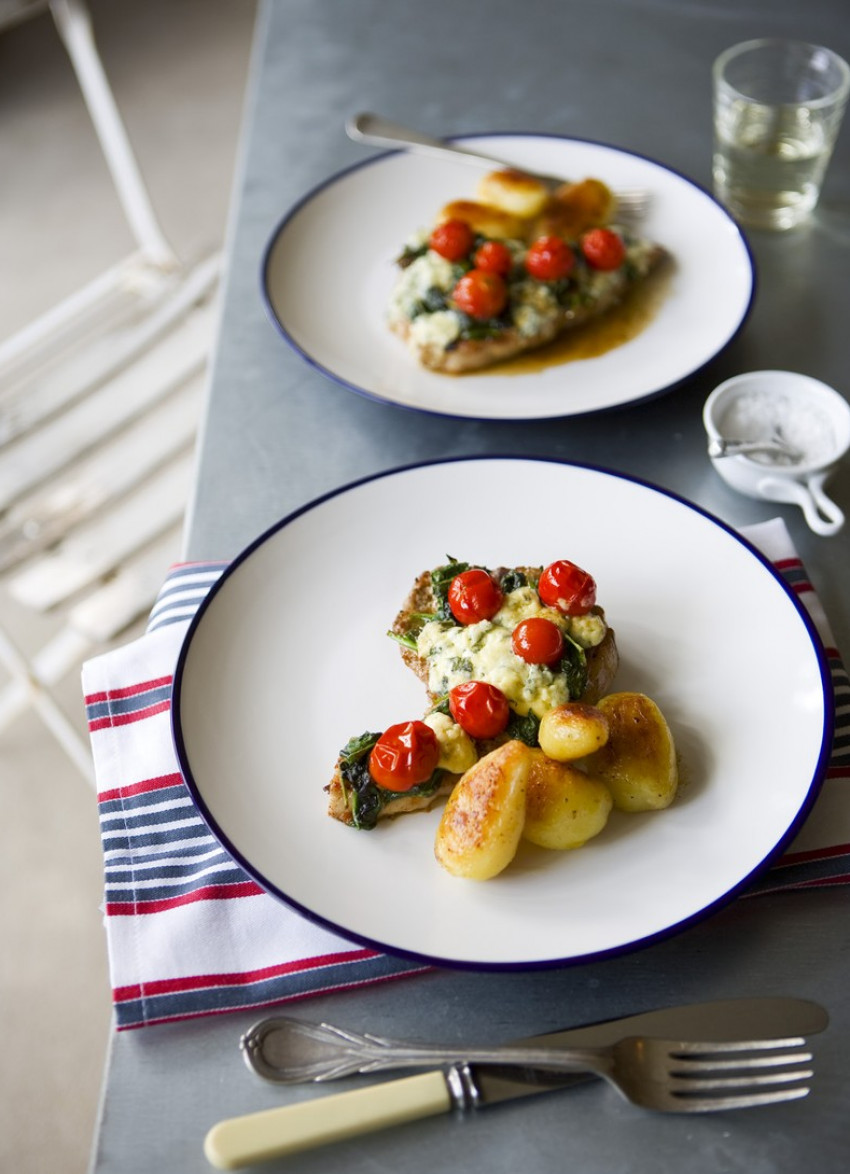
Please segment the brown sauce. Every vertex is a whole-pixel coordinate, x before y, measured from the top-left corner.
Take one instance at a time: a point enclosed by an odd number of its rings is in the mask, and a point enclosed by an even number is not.
[[[620,304],[585,325],[567,330],[553,341],[535,349],[524,352],[486,368],[465,373],[465,377],[479,375],[511,375],[532,373],[569,362],[596,357],[615,349],[639,335],[654,318],[668,293],[673,266],[666,262],[632,289]]]

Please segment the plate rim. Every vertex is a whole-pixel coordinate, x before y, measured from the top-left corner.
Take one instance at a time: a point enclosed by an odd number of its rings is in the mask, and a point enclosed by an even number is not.
[[[268,320],[284,341],[306,364],[336,385],[373,402],[390,405],[407,411],[448,419],[459,419],[482,422],[496,419],[506,421],[541,421],[598,415],[625,407],[647,402],[673,392],[690,379],[696,377],[727,350],[743,330],[752,312],[759,284],[759,276],[754,254],[746,233],[709,189],[676,168],[649,155],[597,139],[549,132],[515,131],[496,131],[444,136],[447,142],[502,138],[522,138],[546,140],[597,147],[649,163],[698,191],[712,203],[733,229],[743,248],[750,269],[750,287],[746,305],[737,324],[728,336],[710,356],[670,383],[630,399],[573,412],[558,412],[529,416],[522,413],[496,416],[463,411],[449,411],[402,402],[361,386],[333,371],[297,342],[276,313],[269,291],[269,272],[274,252],[288,224],[301,210],[326,190],[358,171],[408,153],[404,148],[381,151],[347,166],[321,180],[298,198],[277,221],[263,249],[259,272],[260,294]]]
[[[382,953],[435,967],[472,972],[502,973],[543,970],[587,964],[626,954],[676,936],[713,915],[731,902],[763,873],[796,835],[807,818],[826,779],[834,734],[835,716],[834,688],[826,649],[809,612],[766,555],[728,523],[682,495],[644,478],[592,463],[559,459],[551,456],[486,453],[421,460],[364,475],[316,497],[294,509],[260,533],[232,559],[202,601],[188,625],[177,656],[170,693],[169,722],[179,770],[200,816],[220,844],[264,892],[320,927],[351,942]],[[740,881],[698,910],[658,930],[603,949],[588,950],[580,954],[522,961],[479,961],[446,957],[388,945],[382,941],[352,930],[316,912],[290,896],[262,874],[233,843],[208,808],[190,765],[180,723],[180,701],[185,671],[193,640],[216,596],[254,552],[296,520],[317,507],[364,485],[426,468],[472,461],[517,461],[581,469],[643,487],[667,497],[715,525],[754,556],[778,586],[802,622],[818,668],[823,699],[823,722],[817,759],[803,799],[792,821],[770,850]]]

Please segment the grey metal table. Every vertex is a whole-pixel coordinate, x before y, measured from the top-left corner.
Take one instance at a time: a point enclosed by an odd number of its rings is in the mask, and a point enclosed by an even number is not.
[[[228,558],[295,507],[357,478],[420,460],[494,452],[582,460],[651,480],[737,526],[783,514],[847,656],[850,652],[850,601],[846,589],[850,536],[815,538],[792,507],[763,506],[732,494],[705,458],[700,409],[710,389],[731,373],[769,367],[801,370],[850,392],[846,311],[850,254],[850,125],[846,125],[813,223],[789,235],[750,234],[760,280],[755,308],[742,334],[706,369],[669,395],[595,416],[536,423],[479,422],[418,415],[350,393],[304,363],[275,333],[260,302],[259,269],[264,248],[284,212],[315,185],[365,155],[343,135],[344,118],[357,109],[376,109],[435,133],[526,130],[571,134],[629,148],[665,163],[707,187],[710,179],[710,64],[721,48],[766,33],[824,42],[850,58],[846,0],[719,0],[712,4],[614,0],[501,0],[415,5],[373,0],[269,0],[260,11],[241,163],[230,228],[225,298],[187,537],[189,559]],[[824,890],[740,900],[669,941],[603,962],[529,974],[437,973],[310,1001],[298,1011],[403,1036],[453,1037],[461,1020],[467,1037],[499,1040],[675,1002],[761,993],[794,993],[822,1001],[831,1011],[832,1028],[816,1041],[818,1084],[808,1100],[755,1112],[696,1119],[642,1114],[593,1085],[467,1118],[440,1118],[267,1167],[306,1172],[445,1169],[617,1171],[796,1172],[813,1159],[824,1174],[845,1170],[850,1131],[847,1113],[850,1035],[848,892]],[[236,1041],[257,1014],[236,1014],[117,1035],[112,1044],[92,1168],[100,1174],[207,1171],[201,1140],[216,1120],[315,1094],[263,1086],[242,1064]],[[839,502],[850,507],[850,469],[846,464],[830,483]]]

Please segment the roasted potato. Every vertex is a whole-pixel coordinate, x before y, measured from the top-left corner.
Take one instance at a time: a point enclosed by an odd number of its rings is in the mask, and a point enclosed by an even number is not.
[[[616,809],[629,812],[656,810],[669,806],[675,796],[678,785],[678,769],[674,740],[666,720],[656,703],[642,693],[623,692],[605,696],[597,704],[608,720],[609,734],[606,745],[586,759],[586,766],[589,773],[599,778],[610,788]]]
[[[542,234],[553,234],[570,241],[576,241],[583,232],[595,226],[607,224],[616,208],[616,201],[610,189],[601,181],[590,178],[578,182],[564,185],[556,190],[554,197],[544,207],[538,221],[536,231]]]
[[[547,711],[541,720],[538,736],[540,747],[547,756],[560,762],[573,761],[587,756],[603,747],[609,736],[608,719],[599,708],[580,702],[570,702]]]
[[[500,208],[477,201],[465,200],[455,200],[444,206],[438,218],[440,222],[452,219],[459,219],[464,221],[476,232],[495,239],[521,239],[526,228],[522,219]]]
[[[516,169],[509,168],[489,173],[480,180],[477,191],[478,199],[482,202],[524,219],[529,219],[539,215],[547,203],[549,196],[547,185],[541,180]]]
[[[526,818],[523,833],[525,839],[541,847],[561,850],[578,848],[602,831],[606,824],[612,807],[612,796],[605,784],[567,763],[554,761],[540,750],[533,750],[531,767],[527,781]]]
[[[525,817],[527,780],[531,761],[531,749],[520,741],[511,740],[483,757],[463,775],[451,794],[442,815],[435,840],[435,855],[440,864],[455,876],[484,880],[495,876],[503,870],[514,857],[522,834]]]

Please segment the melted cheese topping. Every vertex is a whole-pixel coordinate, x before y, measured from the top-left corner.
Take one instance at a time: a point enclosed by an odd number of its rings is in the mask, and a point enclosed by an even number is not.
[[[536,615],[551,620],[563,632],[585,648],[596,646],[604,639],[607,629],[604,619],[593,613],[578,617],[568,617],[543,605],[534,587],[526,586],[507,593],[500,609],[492,619],[466,626],[435,620],[424,625],[417,642],[417,654],[427,662],[429,671],[428,688],[432,695],[441,696],[457,685],[469,680],[480,680],[492,684],[504,693],[512,709],[522,716],[531,711],[541,718],[551,709],[570,700],[565,676],[542,665],[528,664],[514,653],[511,647],[512,633],[517,624]]]
[[[457,279],[456,270],[453,264],[433,251],[429,250],[416,259],[402,271],[392,294],[388,309],[388,317],[391,322],[415,319],[421,312],[423,300],[431,289],[438,289],[447,294],[452,290]]]
[[[449,350],[461,334],[464,317],[451,307],[429,311],[424,308],[430,292],[437,290],[449,299],[461,271],[458,267],[429,248],[401,271],[387,307],[387,320],[392,327],[407,323],[410,329],[409,342],[419,351],[432,347],[443,352]],[[515,272],[508,280],[510,324],[524,337],[537,338],[556,330],[564,317],[569,318],[575,316],[569,305],[561,306],[553,289],[549,284]],[[610,296],[613,287],[618,288],[624,284],[623,270],[603,271],[579,265],[573,273],[574,296],[585,304],[597,302]],[[628,262],[636,274],[643,275],[648,271],[654,248],[648,240],[626,238]],[[522,241],[510,239],[503,241],[511,251],[517,264],[523,260],[528,247]],[[408,245],[413,248],[422,247],[429,235],[423,230],[409,239]]]

